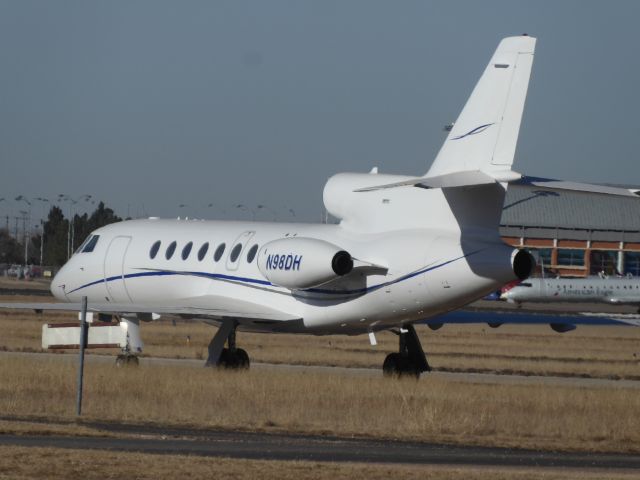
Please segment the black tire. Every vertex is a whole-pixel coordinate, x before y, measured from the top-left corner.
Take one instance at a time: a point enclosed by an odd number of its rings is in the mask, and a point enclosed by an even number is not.
[[[237,367],[235,368],[244,369],[249,369],[250,365],[250,360],[248,355],[246,351],[243,349],[238,348],[235,353],[237,358]]]
[[[404,357],[398,353],[392,353],[387,356],[383,364],[383,375],[386,377],[404,377],[409,376],[419,378],[420,374],[419,369],[406,357]]]
[[[383,364],[383,375],[386,377],[396,377],[400,375],[401,368],[400,365],[402,359],[400,353],[391,353],[387,355]]]
[[[135,367],[139,366],[139,361],[138,357],[133,355],[129,355],[126,359],[126,366],[131,367]]]
[[[226,348],[224,348],[221,353],[218,363],[218,366],[222,368],[233,368],[233,359],[230,351]]]

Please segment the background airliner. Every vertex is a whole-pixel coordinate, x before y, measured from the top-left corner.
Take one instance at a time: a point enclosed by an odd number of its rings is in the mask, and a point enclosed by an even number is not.
[[[533,302],[593,302],[617,305],[633,305],[640,306],[640,279],[636,278],[602,277],[593,276],[584,278],[530,278],[501,294],[501,299],[514,303]]]
[[[535,265],[532,256],[502,243],[498,230],[506,188],[510,182],[530,181],[537,185],[629,195],[630,191],[526,178],[511,170],[530,76],[536,40],[530,36],[508,37],[501,41],[428,172],[422,177],[369,173],[345,173],[332,176],[325,185],[323,197],[326,210],[340,221],[339,225],[149,219],[120,222],[96,230],[52,280],[52,294],[66,304],[2,304],[8,308],[79,310],[81,297],[87,296],[90,311],[116,316],[137,339],[139,322],[169,315],[202,320],[220,326],[209,346],[208,364],[247,368],[249,355],[236,345],[236,328],[252,331],[327,334],[362,334],[391,329],[399,335],[399,350],[386,356],[383,371],[392,374],[418,374],[430,368],[412,324],[418,321],[446,322],[435,317],[477,300],[515,279],[527,278]],[[129,350],[139,350],[137,342]]]

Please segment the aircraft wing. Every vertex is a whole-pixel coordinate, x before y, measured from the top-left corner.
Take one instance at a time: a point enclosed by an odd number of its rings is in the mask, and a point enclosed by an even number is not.
[[[640,304],[640,297],[613,297],[609,299],[609,302],[613,304],[622,304],[633,305]]]
[[[458,310],[422,321],[434,330],[445,324],[468,324],[485,323],[492,327],[496,327],[505,324],[548,324],[553,329],[560,332],[566,332],[574,329],[579,325],[594,325],[640,326],[640,315],[628,314],[573,312],[569,313],[526,311],[476,309]]]
[[[132,314],[157,314],[174,315],[184,317],[220,320],[231,318],[243,320],[286,321],[299,320],[301,317],[245,302],[225,299],[217,304],[213,302],[206,305],[202,298],[196,298],[188,305],[156,305],[134,304],[99,303],[88,302],[87,311],[96,313],[121,315]],[[0,303],[0,308],[7,309],[33,310],[38,312],[47,310],[79,312],[82,308],[81,303],[6,303]],[[212,301],[209,296],[207,300]]]

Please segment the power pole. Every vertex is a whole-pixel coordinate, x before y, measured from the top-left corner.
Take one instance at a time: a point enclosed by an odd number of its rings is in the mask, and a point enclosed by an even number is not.
[[[23,226],[24,242],[25,250],[24,259],[24,263],[25,267],[27,266],[28,262],[28,246],[29,240],[27,230],[27,218],[25,215],[23,218]]]
[[[41,220],[41,230],[40,249],[40,265],[42,268],[43,264],[43,256],[44,236],[44,222],[45,221]]]

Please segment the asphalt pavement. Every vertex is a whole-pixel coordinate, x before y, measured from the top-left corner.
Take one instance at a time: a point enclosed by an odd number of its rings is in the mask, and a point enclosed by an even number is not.
[[[247,459],[380,463],[395,464],[441,465],[542,468],[610,469],[640,471],[640,455],[634,454],[577,453],[466,446],[456,446],[428,443],[299,435],[188,429],[181,428],[107,424],[95,426],[103,430],[127,434],[127,438],[79,436],[31,435],[0,435],[0,445],[120,451],[161,454],[174,454]]]

